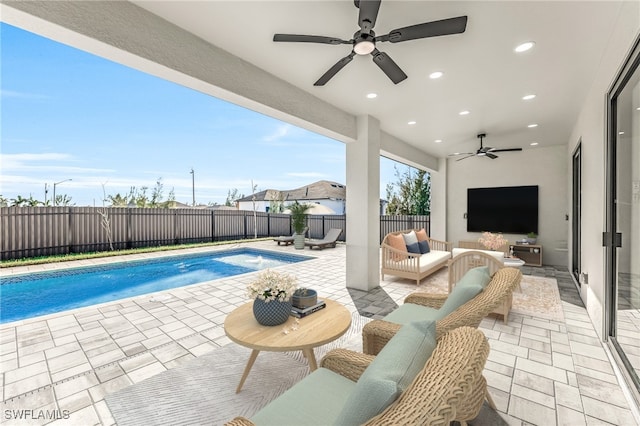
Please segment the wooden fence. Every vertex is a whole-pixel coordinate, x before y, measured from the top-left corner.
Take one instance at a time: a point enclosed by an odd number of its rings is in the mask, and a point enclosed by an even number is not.
[[[290,215],[259,212],[248,211],[181,209],[67,207],[0,207],[0,259],[4,260],[63,254],[115,250],[131,248],[243,239],[292,235]],[[308,220],[309,230],[308,237],[321,239],[331,227],[344,229],[339,239],[344,242],[347,238],[346,219],[344,215],[310,215]],[[430,230],[429,216],[380,216],[380,241],[388,232],[411,228],[424,228]],[[102,218],[108,218],[109,227],[105,226]]]

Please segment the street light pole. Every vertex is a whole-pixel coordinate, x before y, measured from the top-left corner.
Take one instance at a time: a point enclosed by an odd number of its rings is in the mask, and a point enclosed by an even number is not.
[[[192,176],[192,205],[195,206],[195,175],[194,170],[192,167],[190,173]]]
[[[56,186],[63,183],[68,181],[72,181],[71,177],[70,179],[66,179],[58,182],[55,182],[53,185],[53,205],[55,206],[57,205],[56,194]]]

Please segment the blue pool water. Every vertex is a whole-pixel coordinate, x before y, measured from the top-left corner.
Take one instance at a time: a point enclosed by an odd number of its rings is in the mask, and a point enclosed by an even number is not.
[[[155,259],[124,262],[111,264],[7,277],[1,278],[0,293],[0,323],[4,323],[140,295],[279,266],[311,259],[312,257],[290,254],[285,254],[253,249],[234,249],[214,253],[171,256]]]

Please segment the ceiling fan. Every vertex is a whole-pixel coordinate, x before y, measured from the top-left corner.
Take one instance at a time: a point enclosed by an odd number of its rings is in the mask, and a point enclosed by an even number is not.
[[[408,77],[397,64],[385,53],[379,51],[376,47],[376,42],[387,42],[396,43],[410,40],[462,33],[466,30],[467,16],[463,16],[409,26],[393,30],[388,34],[377,37],[373,30],[380,6],[381,0],[354,0],[354,4],[359,10],[358,24],[360,29],[354,33],[353,38],[349,40],[345,40],[333,37],[311,35],[275,34],[273,38],[273,42],[299,42],[329,44],[333,45],[348,44],[353,46],[350,54],[340,60],[315,82],[313,86],[323,86],[338,72],[352,60],[356,54],[361,55],[371,54],[374,62],[396,85]]]
[[[522,151],[522,148],[517,148],[497,149],[490,147],[483,147],[483,140],[486,136],[486,133],[481,133],[476,136],[480,139],[480,148],[474,153],[456,153],[448,155],[453,156],[464,155],[464,157],[459,158],[455,161],[460,161],[467,158],[474,156],[483,157],[494,159],[498,158],[498,156],[494,154],[498,152],[518,151]]]

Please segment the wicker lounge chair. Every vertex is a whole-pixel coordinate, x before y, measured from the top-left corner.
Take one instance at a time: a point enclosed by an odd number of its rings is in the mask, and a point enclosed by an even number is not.
[[[336,242],[338,238],[342,232],[342,229],[336,228],[331,228],[328,232],[323,239],[309,239],[305,241],[305,246],[310,247],[312,250],[314,246],[319,249],[323,249],[327,247],[336,247]]]
[[[512,292],[520,283],[522,275],[518,269],[506,267],[496,271],[489,283],[483,291],[445,317],[436,322],[437,335],[440,336],[449,331],[458,327],[467,326],[477,328],[482,320],[484,318],[498,308],[506,299],[511,297]],[[376,355],[403,325],[388,321],[382,320],[374,320],[366,324],[363,328],[363,352],[372,355]],[[404,302],[439,309],[447,299],[448,294],[413,293],[406,297]],[[416,322],[422,318],[415,318]]]
[[[448,333],[439,340],[432,354],[416,377],[401,395],[378,415],[363,424],[370,426],[421,425],[446,425],[455,420],[466,426],[467,421],[477,417],[485,398],[492,408],[496,408],[487,391],[486,381],[482,375],[485,363],[489,353],[489,345],[483,333],[470,327],[462,327]],[[344,349],[337,349],[329,352],[321,362],[321,367],[356,382],[375,357],[362,354]],[[322,388],[290,409],[292,424],[296,421],[296,410],[304,410],[303,404],[317,404],[321,397]],[[252,421],[243,417],[235,417],[227,426],[248,426],[255,425]],[[323,424],[321,418],[314,424]]]
[[[273,239],[273,241],[277,242],[278,245],[285,244],[283,245],[287,246],[294,243],[294,237],[295,233],[290,236],[280,236]],[[302,233],[305,236],[308,231],[309,227],[305,227]]]

